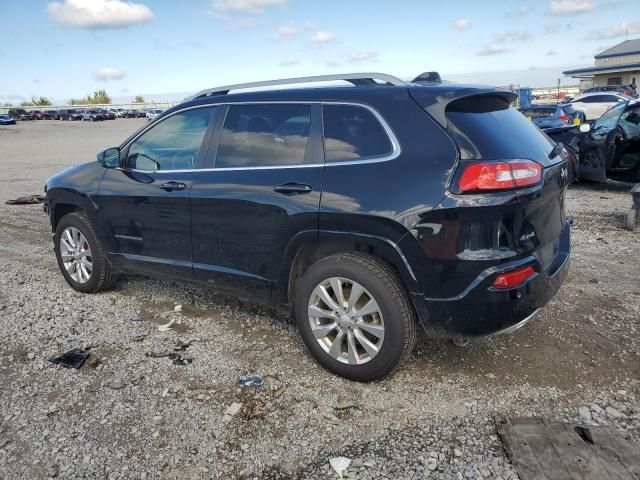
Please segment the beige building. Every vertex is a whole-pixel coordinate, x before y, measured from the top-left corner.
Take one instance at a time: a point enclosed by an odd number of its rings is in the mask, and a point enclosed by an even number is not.
[[[564,71],[563,74],[575,78],[580,79],[581,90],[591,86],[626,85],[632,84],[637,85],[637,81],[640,80],[640,39],[635,39],[631,40],[627,40],[594,56],[594,67],[583,68]]]

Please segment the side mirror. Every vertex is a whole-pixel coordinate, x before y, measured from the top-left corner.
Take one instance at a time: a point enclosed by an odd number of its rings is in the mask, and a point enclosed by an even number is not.
[[[586,133],[590,132],[591,128],[590,124],[584,123],[579,126],[579,131],[582,133]]]
[[[97,154],[97,160],[103,167],[108,168],[115,168],[120,166],[120,151],[119,147],[112,147],[114,148],[109,148]]]

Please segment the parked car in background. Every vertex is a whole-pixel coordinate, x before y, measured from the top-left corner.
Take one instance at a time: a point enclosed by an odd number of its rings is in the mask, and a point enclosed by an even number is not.
[[[33,110],[30,112],[34,120],[43,120],[44,118],[43,112],[40,110]]]
[[[640,182],[640,103],[636,100],[627,100],[610,109],[591,125],[569,128],[544,130],[555,142],[561,142],[576,153],[578,160],[578,178],[606,184],[609,180],[631,182]]]
[[[632,98],[637,98],[638,96],[635,85],[615,85],[613,86],[604,86],[594,87],[584,90],[583,94],[587,93],[608,92],[612,92],[622,94],[628,96]]]
[[[42,118],[46,120],[58,120],[59,118],[59,114],[57,110],[44,110],[46,111],[42,111]]]
[[[16,119],[8,115],[6,115],[2,114],[1,116],[0,114],[0,125],[15,125],[16,123]]]
[[[114,117],[116,118],[121,118],[122,116],[122,109],[115,109],[111,108],[113,109],[108,109],[106,110],[116,116]]]
[[[83,116],[81,110],[77,109],[61,109],[59,110],[60,120],[67,120],[71,121],[82,120]]]
[[[411,353],[420,326],[433,337],[456,338],[511,332],[527,323],[558,291],[568,272],[570,260],[570,227],[564,204],[568,175],[565,153],[511,105],[518,95],[507,89],[419,81],[409,82],[384,74],[349,74],[258,83],[262,86],[349,80],[355,87],[289,88],[227,94],[232,89],[252,89],[256,84],[209,89],[172,108],[119,145],[98,154],[98,161],[70,167],[47,180],[45,206],[51,224],[56,258],[62,275],[73,289],[90,294],[112,287],[121,273],[143,274],[195,281],[263,302],[292,306],[300,335],[313,356],[328,370],[352,380],[369,381],[386,375]]]
[[[17,120],[33,120],[34,118],[31,112],[29,112],[22,108],[13,108],[8,110],[8,116],[9,116]]]
[[[138,109],[140,110],[136,110],[136,117],[139,118],[145,118],[147,110],[145,109]]]
[[[116,113],[110,110],[104,109],[100,109],[99,112],[102,116],[104,121],[105,120],[115,120],[117,116],[117,114]]]
[[[85,121],[100,121],[104,120],[104,116],[100,109],[86,109],[82,111],[82,120]]]
[[[585,117],[580,119],[584,121],[591,121],[595,120],[616,104],[627,101],[629,98],[628,96],[616,93],[587,93],[576,97],[565,103],[571,105],[575,111],[577,116],[581,114]]]
[[[576,116],[576,112],[571,105],[531,105],[533,106],[519,108],[520,112],[540,128],[562,127],[573,123],[574,118],[580,118],[580,116]]]
[[[123,115],[124,118],[136,118],[138,114],[137,110],[133,109],[126,109],[128,110],[124,110]]]
[[[146,113],[146,118],[150,121],[152,120],[162,113],[164,111],[161,109],[148,109]]]

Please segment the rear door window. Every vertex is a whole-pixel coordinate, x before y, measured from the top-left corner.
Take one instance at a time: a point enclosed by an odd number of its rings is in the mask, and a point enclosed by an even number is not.
[[[255,104],[253,105],[229,105],[225,120],[215,161],[215,168],[277,167],[308,164],[313,161],[309,146],[309,139],[311,128],[311,106],[307,104]]]
[[[388,156],[393,152],[393,145],[385,129],[371,111],[361,106],[343,105],[328,105],[323,105],[323,123],[325,158],[326,162],[337,162],[372,159]]]

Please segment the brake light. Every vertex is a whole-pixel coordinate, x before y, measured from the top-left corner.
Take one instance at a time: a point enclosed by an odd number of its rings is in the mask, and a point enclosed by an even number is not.
[[[558,118],[561,118],[559,119],[565,123],[568,123],[569,119],[570,118],[566,115],[562,115]]]
[[[527,266],[504,273],[499,274],[495,279],[492,288],[497,289],[510,289],[522,285],[527,280],[537,273],[532,266]]]
[[[542,176],[542,166],[535,162],[530,160],[515,160],[506,162],[476,162],[466,164],[458,182],[459,193],[479,191],[506,190],[533,186],[538,184],[541,180]]]

